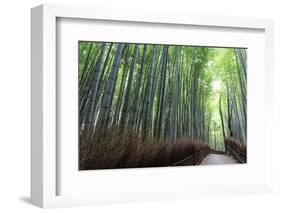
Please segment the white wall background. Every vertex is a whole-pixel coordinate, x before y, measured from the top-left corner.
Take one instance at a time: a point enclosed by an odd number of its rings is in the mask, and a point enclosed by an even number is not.
[[[188,212],[246,212],[280,212],[281,190],[281,155],[278,151],[281,147],[279,132],[281,128],[281,100],[281,44],[281,6],[278,0],[197,0],[158,0],[130,0],[82,0],[78,1],[70,0],[43,1],[33,0],[10,0],[1,2],[0,13],[0,24],[1,28],[0,35],[0,95],[1,99],[0,108],[0,141],[1,145],[0,152],[0,212],[36,212],[41,210],[29,204],[30,172],[30,91],[30,8],[43,3],[68,4],[74,5],[106,7],[144,10],[182,12],[194,14],[209,14],[239,16],[262,17],[274,18],[275,22],[275,90],[273,94],[275,98],[275,135],[273,136],[272,147],[274,178],[275,185],[273,194],[267,195],[218,198],[206,198],[181,201],[114,205],[48,210],[54,212],[60,212],[64,211],[73,212],[79,211],[88,212]]]

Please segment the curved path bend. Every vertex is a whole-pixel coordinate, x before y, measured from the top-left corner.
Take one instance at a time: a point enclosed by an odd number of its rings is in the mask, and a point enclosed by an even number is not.
[[[224,164],[232,164],[239,163],[236,160],[228,156],[221,154],[209,154],[209,155],[205,157],[199,165],[207,165]]]

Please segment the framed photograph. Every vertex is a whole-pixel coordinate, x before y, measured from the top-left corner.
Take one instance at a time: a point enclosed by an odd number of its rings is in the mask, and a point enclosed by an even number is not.
[[[50,207],[84,205],[152,200],[182,199],[187,197],[237,195],[270,192],[271,178],[269,153],[264,150],[269,146],[272,114],[273,44],[273,22],[269,19],[264,19],[233,17],[223,17],[139,11],[123,11],[108,9],[43,5],[31,9],[32,95],[32,126],[31,199],[33,204],[42,207]]]

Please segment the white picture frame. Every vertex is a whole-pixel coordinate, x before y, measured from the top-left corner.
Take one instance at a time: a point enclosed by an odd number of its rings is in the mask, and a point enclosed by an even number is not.
[[[183,27],[192,26],[214,30],[219,30],[231,32],[235,30],[245,30],[262,32],[262,38],[258,41],[264,46],[263,62],[261,70],[260,76],[265,75],[266,79],[259,78],[255,87],[260,88],[262,105],[257,113],[266,112],[263,118],[264,125],[266,129],[265,133],[259,133],[266,142],[264,146],[268,148],[271,126],[272,110],[273,70],[273,21],[269,19],[246,18],[236,17],[223,17],[152,12],[144,11],[124,11],[108,9],[66,6],[42,5],[31,9],[31,54],[32,58],[31,69],[32,76],[31,131],[31,200],[33,204],[44,208],[51,207],[85,205],[104,203],[109,203],[150,200],[181,199],[190,197],[205,196],[261,193],[270,191],[271,185],[270,157],[268,152],[262,156],[264,164],[259,167],[252,162],[254,174],[264,174],[250,185],[247,177],[241,178],[236,182],[232,180],[212,185],[207,183],[201,186],[199,182],[193,183],[193,187],[172,183],[166,184],[163,180],[153,186],[146,187],[142,185],[138,186],[131,182],[121,184],[124,189],[118,187],[111,191],[98,188],[95,195],[85,193],[88,187],[80,186],[85,189],[77,194],[58,194],[58,186],[65,179],[60,179],[59,175],[63,165],[58,162],[61,154],[58,150],[57,114],[58,100],[57,90],[59,82],[57,76],[58,63],[57,58],[58,43],[57,39],[58,33],[58,20],[62,18],[70,20],[93,20],[118,22],[117,29],[124,23],[131,23],[144,25],[164,26],[168,29],[178,26]],[[124,170],[120,173],[107,171],[107,180],[120,180],[126,176],[136,178],[142,177],[149,178],[163,176],[172,171],[174,175],[169,176],[172,182],[183,184],[184,180],[175,178],[181,175],[186,175],[186,171],[175,168],[166,168],[156,169],[151,168],[139,170]],[[194,171],[195,175],[191,178],[195,180],[206,173],[215,171],[214,169],[204,168]],[[79,187],[76,182],[71,182],[66,186],[71,187],[68,191],[76,191]],[[251,172],[247,167],[232,168],[238,172],[243,171],[247,174]],[[83,173],[83,178],[89,182],[89,178],[98,174]],[[225,168],[221,167],[216,169],[218,177]],[[93,184],[88,190],[98,187]],[[258,99],[253,99],[253,103],[258,103]],[[253,119],[251,124],[256,125]],[[251,91],[249,95],[255,96]],[[252,156],[256,155],[253,151]]]

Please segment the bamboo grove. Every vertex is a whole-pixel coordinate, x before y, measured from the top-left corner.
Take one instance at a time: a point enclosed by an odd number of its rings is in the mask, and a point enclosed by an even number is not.
[[[94,134],[98,131],[105,135],[114,132],[118,134],[133,134],[138,137],[140,143],[147,143],[151,141],[175,143],[181,139],[202,141],[217,150],[224,150],[224,138],[230,136],[246,143],[247,115],[247,102],[246,98],[247,90],[247,50],[240,48],[216,48],[143,44],[89,42],[81,42],[79,44],[79,119],[80,141],[89,138],[95,142]]]

